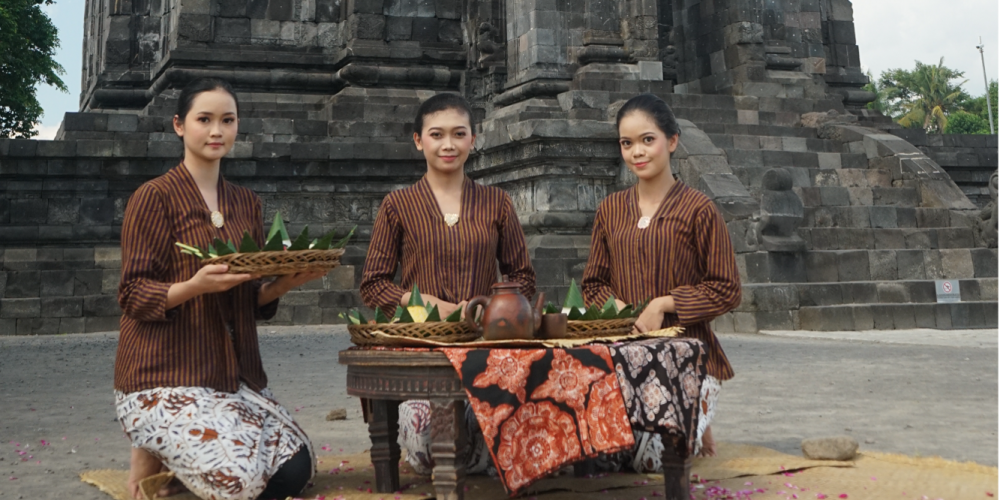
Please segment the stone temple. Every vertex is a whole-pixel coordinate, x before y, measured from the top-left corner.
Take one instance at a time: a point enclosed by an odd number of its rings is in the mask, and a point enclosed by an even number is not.
[[[413,117],[420,100],[440,91],[462,92],[473,104],[482,130],[466,172],[481,183],[503,187],[513,198],[530,246],[541,290],[560,302],[570,279],[582,277],[593,214],[602,197],[633,182],[620,160],[612,116],[625,99],[644,91],[666,99],[682,122],[681,145],[672,163],[681,180],[711,196],[726,218],[744,281],[743,305],[714,322],[720,332],[803,329],[843,330],[997,327],[996,136],[930,136],[896,128],[889,119],[864,108],[873,96],[864,90],[850,0],[87,0],[79,113],[67,113],[56,140],[0,140],[0,334],[51,334],[118,329],[119,230],[127,198],[141,183],[177,165],[183,148],[169,125],[180,87],[197,76],[219,76],[233,83],[241,98],[241,129],[237,145],[222,167],[228,179],[260,193],[269,219],[279,209],[295,230],[306,224],[314,231],[359,226],[360,235],[340,267],[316,287],[288,294],[274,324],[336,323],[338,313],[360,303],[356,290],[372,222],[385,193],[415,183],[426,167],[411,141]],[[961,303],[937,303],[934,280],[947,279],[960,285]]]

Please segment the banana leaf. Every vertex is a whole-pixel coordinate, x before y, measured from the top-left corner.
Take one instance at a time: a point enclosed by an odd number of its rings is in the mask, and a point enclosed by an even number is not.
[[[429,312],[427,317],[426,322],[440,322],[441,320],[440,313],[436,304]]]
[[[360,324],[362,323],[361,319],[360,314],[357,310],[352,310],[345,313],[340,313],[338,316],[343,319],[350,321],[353,324]]]
[[[414,323],[414,319],[406,308],[402,308],[402,311],[399,318],[399,323]]]
[[[255,253],[261,250],[253,239],[248,231],[245,231],[244,235],[239,248],[239,253]]]
[[[633,311],[633,309],[631,305],[627,305],[616,317],[618,319],[626,319],[632,317]]]
[[[345,247],[357,228],[356,224],[349,232],[345,237],[340,240],[335,244],[334,244],[329,248],[337,249]]]
[[[318,250],[328,250],[332,242],[334,236],[335,230],[332,230],[323,236],[314,244],[312,248]]]
[[[380,324],[389,323],[390,319],[383,313],[379,307],[376,307],[375,312],[375,323]]]
[[[571,282],[564,305],[564,308],[574,308],[587,309],[582,295],[574,279]]]
[[[420,293],[419,287],[415,283],[411,292],[411,296],[408,303],[408,306],[423,306],[425,305]]]
[[[461,321],[462,308],[457,309],[446,318],[445,317],[445,321],[451,323],[455,323]]]
[[[400,322],[400,321],[405,310],[406,309],[401,306],[397,306],[396,310],[392,319],[391,322],[394,323]]]
[[[282,237],[279,233],[269,237],[262,251],[283,251],[284,247]]]
[[[543,311],[544,314],[557,314],[561,312],[561,309],[554,305],[553,303],[549,302],[544,306]]]
[[[600,319],[614,319],[618,316],[618,311],[614,296],[612,295],[604,305],[601,309],[600,315]]]
[[[309,248],[308,226],[305,226],[302,232],[289,247],[288,250],[291,251],[305,250]]]
[[[269,243],[275,235],[280,235],[279,241],[291,240],[281,216],[280,211],[275,212],[274,220],[268,234],[267,239]]]
[[[601,309],[596,304],[589,307],[580,320],[586,321],[590,321],[594,320],[601,319]]]
[[[237,253],[234,247],[232,247],[231,243],[227,244],[227,243],[216,237],[213,241],[213,246],[218,256],[222,256]]]
[[[572,307],[574,308],[570,308],[568,315],[568,320],[573,321],[578,320],[582,320],[584,316],[584,312],[581,312],[581,308]]]

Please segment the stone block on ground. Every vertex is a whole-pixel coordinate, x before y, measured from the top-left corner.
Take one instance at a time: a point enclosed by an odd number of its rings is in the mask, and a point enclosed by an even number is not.
[[[818,460],[836,460],[840,461],[851,460],[856,456],[859,444],[854,438],[847,436],[837,436],[833,437],[807,439],[802,440],[801,446],[804,456],[811,459]]]

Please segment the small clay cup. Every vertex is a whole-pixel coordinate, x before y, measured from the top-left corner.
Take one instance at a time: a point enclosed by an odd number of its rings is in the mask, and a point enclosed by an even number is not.
[[[537,337],[544,339],[556,339],[567,338],[567,323],[568,319],[566,314],[560,313],[542,314],[541,326]]]

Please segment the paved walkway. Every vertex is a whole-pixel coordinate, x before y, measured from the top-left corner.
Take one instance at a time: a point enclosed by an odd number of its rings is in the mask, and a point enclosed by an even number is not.
[[[790,453],[798,453],[801,438],[845,434],[857,437],[863,449],[919,455],[938,455],[955,460],[967,460],[997,466],[998,379],[996,331],[948,332],[910,331],[845,333],[772,332],[762,335],[722,335],[722,342],[738,376],[725,384],[714,428],[718,439],[763,445]],[[107,500],[103,494],[79,481],[76,474],[88,468],[127,468],[128,444],[114,419],[111,382],[117,333],[36,337],[0,337],[0,500],[66,498],[77,500]],[[344,387],[346,370],[337,363],[337,352],[350,345],[344,326],[262,328],[262,353],[274,392],[306,429],[320,453],[354,453],[370,445],[357,401],[347,396]],[[324,417],[333,408],[348,408],[347,421],[327,422]]]

